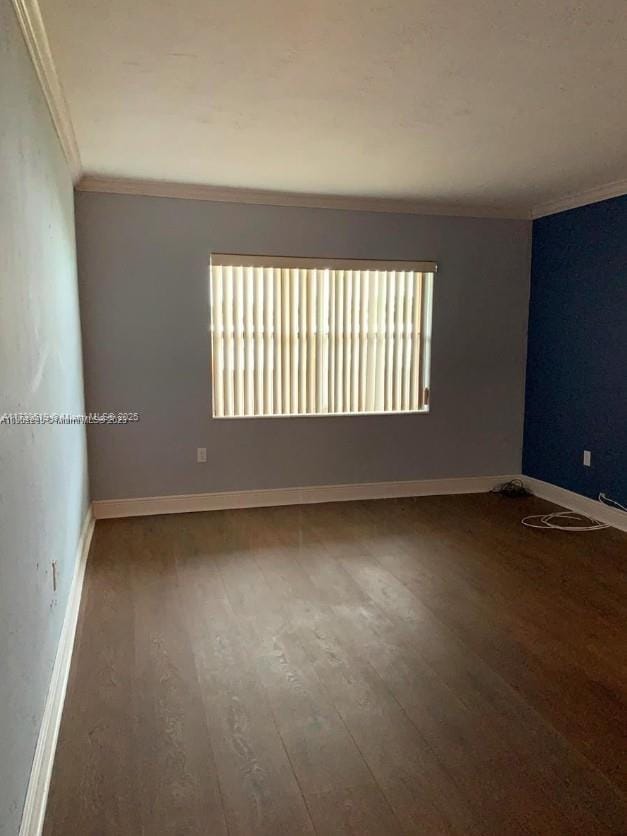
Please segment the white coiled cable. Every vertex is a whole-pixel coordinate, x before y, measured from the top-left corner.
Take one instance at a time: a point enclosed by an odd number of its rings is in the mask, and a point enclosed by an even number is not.
[[[550,529],[563,531],[580,532],[601,530],[609,527],[609,525],[596,520],[586,515],[571,511],[563,511],[559,512],[553,512],[542,515],[534,515],[528,516],[522,519],[522,524],[527,527],[541,529]],[[560,524],[558,520],[571,520],[574,522],[564,525]]]
[[[595,531],[605,529],[611,526],[584,514],[573,511],[561,511],[540,515],[531,515],[522,519],[521,523],[527,527],[539,529],[550,529],[562,531],[580,532]],[[626,511],[627,508],[616,501],[607,497],[604,493],[600,493],[598,497],[599,501],[611,507]],[[571,520],[572,522],[564,525],[560,524],[559,520]]]

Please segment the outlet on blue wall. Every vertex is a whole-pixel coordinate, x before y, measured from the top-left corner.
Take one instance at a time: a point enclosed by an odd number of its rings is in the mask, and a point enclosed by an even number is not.
[[[596,499],[600,490],[627,505],[627,195],[546,217],[534,222],[523,460],[523,473]],[[591,450],[591,467],[583,466],[583,450]]]

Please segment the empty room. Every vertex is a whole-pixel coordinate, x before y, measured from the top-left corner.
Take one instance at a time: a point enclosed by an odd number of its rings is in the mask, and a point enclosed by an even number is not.
[[[627,9],[624,0],[379,0],[137,0],[0,0],[0,836],[401,836],[621,836],[627,833]]]

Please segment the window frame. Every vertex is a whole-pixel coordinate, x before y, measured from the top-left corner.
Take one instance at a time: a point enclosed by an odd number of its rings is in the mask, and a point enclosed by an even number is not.
[[[438,271],[438,263],[432,260],[364,259],[294,256],[280,256],[211,252],[209,267],[209,325],[211,386],[211,418],[217,420],[246,420],[312,418],[327,418],[423,415],[430,413],[431,401],[432,330],[435,277]],[[212,288],[212,270],[213,266],[292,269],[368,270],[417,272],[422,274],[422,282],[426,282],[423,292],[423,307],[420,349],[423,389],[423,406],[417,409],[326,412],[303,412],[226,415],[215,415],[214,332],[214,310]]]

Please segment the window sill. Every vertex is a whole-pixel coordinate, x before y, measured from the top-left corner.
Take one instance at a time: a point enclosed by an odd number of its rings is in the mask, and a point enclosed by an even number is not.
[[[212,420],[226,421],[235,420],[268,419],[320,418],[330,418],[387,416],[391,417],[405,415],[421,415],[428,414],[430,410],[428,406],[421,409],[415,410],[398,411],[348,412],[312,413],[270,414],[226,416],[221,416],[211,415]]]

